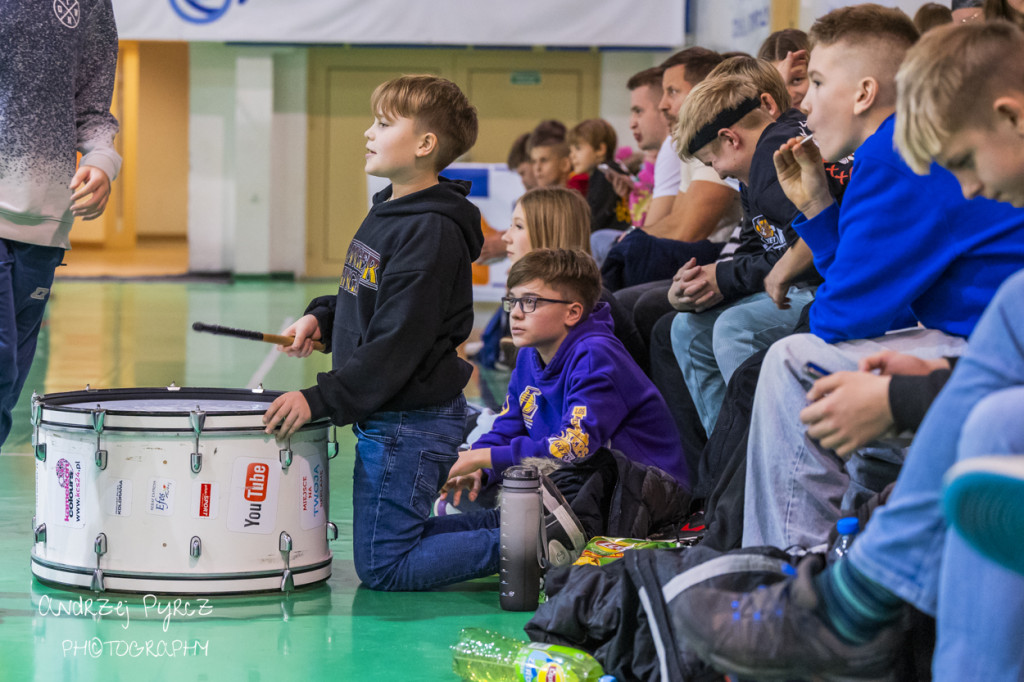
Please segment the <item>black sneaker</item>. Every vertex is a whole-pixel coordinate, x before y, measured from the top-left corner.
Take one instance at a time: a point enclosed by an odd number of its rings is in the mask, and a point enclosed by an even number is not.
[[[824,563],[820,555],[806,557],[800,564],[796,576],[744,593],[711,586],[705,581],[686,590],[672,602],[673,620],[683,638],[697,654],[721,671],[760,680],[819,679],[834,680],[867,678],[888,680],[893,668],[893,660],[901,639],[899,628],[893,626],[883,627],[871,642],[861,645],[848,644],[824,623],[816,610],[819,598],[813,584],[813,576],[822,570]]]
[[[587,542],[586,534],[579,520],[555,484],[543,473],[540,477],[543,503],[546,514],[544,520],[547,542],[546,552],[548,564],[552,568],[570,565],[582,554]]]
[[[705,515],[705,511],[701,510],[690,515],[682,526],[677,530],[677,541],[684,546],[691,546],[699,543],[703,538],[706,532]]]

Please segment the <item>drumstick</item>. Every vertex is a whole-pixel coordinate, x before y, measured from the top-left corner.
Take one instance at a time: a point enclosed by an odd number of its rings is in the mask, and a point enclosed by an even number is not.
[[[218,325],[212,325],[199,322],[193,322],[192,328],[196,331],[247,339],[272,343],[284,346],[291,346],[294,342],[294,337],[263,333],[258,331],[246,330],[226,327]],[[323,343],[318,341],[314,341],[313,346],[314,350],[323,351],[325,347]]]

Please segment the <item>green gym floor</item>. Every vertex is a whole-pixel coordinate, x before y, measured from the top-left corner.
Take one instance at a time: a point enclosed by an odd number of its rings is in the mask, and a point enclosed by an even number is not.
[[[105,605],[94,601],[91,611],[110,610],[104,617],[66,613],[97,594],[46,587],[34,579],[30,570],[35,464],[30,445],[30,395],[82,389],[178,385],[203,387],[242,388],[262,383],[267,389],[288,390],[313,384],[317,372],[329,368],[330,358],[319,354],[301,361],[278,355],[270,345],[191,332],[193,321],[275,332],[300,313],[310,298],[337,290],[332,282],[298,283],[265,280],[224,283],[187,281],[133,282],[62,279],[55,284],[35,361],[15,416],[15,426],[0,460],[0,681],[104,680],[255,682],[262,680],[452,680],[450,647],[464,626],[484,627],[521,639],[529,614],[505,613],[499,608],[496,576],[426,593],[375,593],[360,586],[351,561],[351,482],[354,438],[348,429],[339,429],[340,455],[331,462],[331,519],[341,531],[333,545],[333,574],[325,584],[291,593],[214,597],[205,605],[186,597],[167,620],[168,597],[143,603],[142,597],[104,593]],[[471,401],[486,402],[488,393],[504,393],[499,379],[474,376],[466,395]],[[483,325],[490,310],[480,305],[477,323]]]

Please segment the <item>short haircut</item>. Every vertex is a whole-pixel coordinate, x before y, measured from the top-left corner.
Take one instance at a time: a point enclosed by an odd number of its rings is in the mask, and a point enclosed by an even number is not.
[[[758,51],[758,58],[773,62],[781,61],[785,59],[788,53],[811,49],[808,34],[799,29],[789,28],[774,32],[765,39]]]
[[[946,6],[938,3],[931,2],[921,5],[915,13],[913,18],[913,22],[918,30],[922,34],[931,29],[936,27],[953,21],[952,11]]]
[[[899,9],[886,7],[871,2],[838,8],[821,17],[812,25],[809,36],[812,46],[821,45],[832,45],[843,41],[855,45],[878,39],[901,47],[904,51],[914,44],[919,37],[919,33],[908,15]]]
[[[641,71],[631,76],[626,85],[627,89],[631,91],[643,86],[647,86],[661,90],[662,84],[663,69],[659,67],[653,67]]]
[[[966,126],[985,127],[992,119],[991,105],[1002,92],[1024,88],[1024,33],[1010,22],[994,21],[941,26],[929,32],[909,51],[897,77],[898,98],[894,138],[900,154],[915,172],[927,173],[932,160],[939,156],[953,134]]]
[[[597,118],[585,120],[573,127],[567,135],[566,140],[569,145],[577,145],[584,141],[596,150],[603,143],[606,149],[603,162],[613,161],[616,150],[617,136],[613,126],[603,119]]]
[[[694,85],[704,80],[715,66],[716,66],[724,59],[719,53],[699,46],[694,46],[683,50],[674,54],[665,60],[660,66],[662,71],[680,65],[685,66],[684,77],[689,84]]]
[[[588,204],[580,192],[563,187],[539,187],[528,191],[517,200],[524,213],[531,246],[535,249],[545,249],[560,248],[590,252],[591,212]]]
[[[478,136],[478,122],[477,111],[457,85],[449,80],[431,75],[407,75],[380,84],[371,95],[371,107],[374,115],[383,115],[389,118],[400,117],[413,119],[418,130],[433,133],[438,139],[435,169],[441,171],[472,147]]]
[[[559,157],[567,157],[569,153],[569,147],[565,140],[566,132],[566,126],[558,120],[551,119],[540,122],[529,135],[526,146],[528,156],[534,147],[551,147]]]
[[[526,254],[510,268],[507,280],[507,286],[509,290],[537,279],[572,301],[581,303],[583,307],[583,319],[589,315],[600,298],[602,289],[600,271],[594,259],[588,254],[581,251],[565,249],[535,249]]]
[[[791,107],[791,97],[779,71],[767,59],[748,57],[733,57],[725,60],[714,69],[708,77],[712,78],[728,75],[735,75],[746,79],[753,83],[761,92],[771,96],[782,113]]]
[[[515,171],[521,164],[531,162],[527,150],[527,143],[530,133],[527,132],[520,135],[512,145],[509,151],[507,159],[507,165],[510,170]]]
[[[695,86],[686,99],[679,113],[678,123],[673,133],[673,140],[680,157],[684,160],[693,159],[696,152],[717,138],[713,137],[701,143],[703,133],[717,134],[717,130],[737,126],[749,128],[772,119],[760,106],[761,90],[748,78],[735,75],[725,75],[709,78]],[[736,115],[725,119],[719,118],[730,111],[735,111]]]

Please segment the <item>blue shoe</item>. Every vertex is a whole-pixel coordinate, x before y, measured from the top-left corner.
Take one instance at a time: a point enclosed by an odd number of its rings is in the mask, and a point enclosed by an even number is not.
[[[946,474],[943,504],[947,520],[973,548],[999,564],[1020,574],[1024,574],[1024,455],[971,458],[958,463]]]
[[[812,555],[801,562],[795,576],[748,592],[728,591],[729,574],[721,575],[686,589],[672,601],[673,623],[682,637],[700,657],[722,672],[759,680],[823,679],[828,680],[889,679],[893,670],[893,660],[903,637],[895,626],[886,627],[869,643],[862,645],[849,644],[838,636],[818,615],[819,598],[813,583],[815,574],[823,570],[824,562],[820,555]]]

